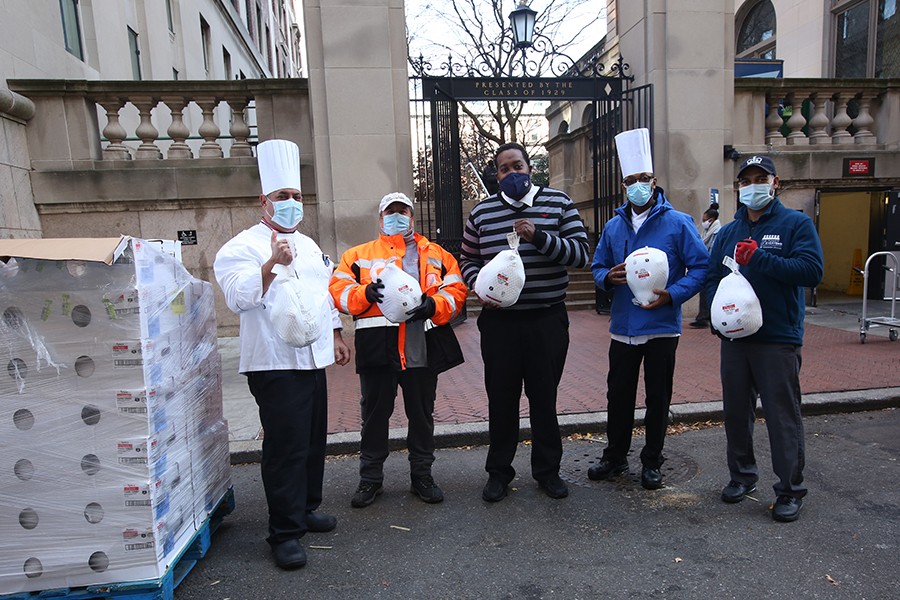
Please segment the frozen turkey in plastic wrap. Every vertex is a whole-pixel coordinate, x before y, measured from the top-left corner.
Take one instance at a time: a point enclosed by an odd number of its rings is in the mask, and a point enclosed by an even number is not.
[[[712,325],[720,334],[730,339],[736,339],[749,336],[757,332],[761,328],[763,321],[761,306],[758,298],[751,284],[739,271],[739,267],[732,257],[726,256],[722,262],[733,271],[720,281],[711,305],[710,314]]]
[[[292,269],[286,268],[282,265],[277,265],[276,272],[281,282],[275,289],[274,297],[270,303],[272,325],[279,336],[285,343],[293,347],[306,347],[321,337],[323,318],[326,310],[330,310],[327,299],[327,292],[314,280],[306,280]]]
[[[476,278],[474,289],[475,293],[483,300],[491,302],[503,308],[511,306],[516,303],[525,284],[525,272],[523,263],[517,249],[519,238],[513,233],[508,236],[510,249],[501,251],[494,258],[481,268]]]
[[[640,305],[647,305],[660,297],[652,291],[656,289],[665,290],[669,274],[668,259],[666,253],[658,249],[649,247],[644,247],[634,251],[625,259],[626,277],[627,284],[634,296],[634,303]]]
[[[385,286],[382,292],[383,298],[378,305],[383,315],[390,321],[394,323],[403,323],[409,318],[408,312],[418,307],[421,303],[422,290],[418,281],[393,263],[389,263],[380,272],[373,276],[380,280]]]

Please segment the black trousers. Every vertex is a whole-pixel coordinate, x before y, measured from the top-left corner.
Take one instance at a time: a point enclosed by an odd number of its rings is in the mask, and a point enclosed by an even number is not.
[[[393,412],[398,386],[402,389],[405,410],[408,420],[407,446],[409,455],[411,477],[415,478],[430,475],[434,457],[434,427],[433,414],[436,396],[437,374],[426,368],[412,368],[397,372],[386,369],[360,371],[362,429],[361,435],[360,477],[362,481],[381,483],[383,479],[383,465],[389,453],[388,440],[389,420]]]
[[[658,469],[665,459],[662,454],[668,421],[668,412],[672,396],[676,353],[679,337],[653,338],[644,344],[630,345],[612,339],[609,350],[608,393],[608,445],[603,454],[604,458],[614,462],[626,460],[631,444],[640,368],[643,361],[646,398],[645,428],[646,432],[645,445],[640,456],[643,466]]]
[[[758,393],[764,412],[769,437],[773,469],[779,480],[773,487],[776,495],[805,496],[808,490],[803,484],[803,471],[805,464],[805,444],[801,408],[801,392],[799,378],[801,363],[801,346],[786,344],[768,344],[721,341],[721,377],[723,385],[723,405],[727,445],[727,460],[731,478],[746,485],[758,481],[758,472],[753,446],[753,434]]]
[[[327,390],[325,369],[313,370],[279,370],[247,373],[249,388],[259,407],[260,420],[264,430],[261,470],[269,514],[269,543],[274,544],[302,537],[307,530],[305,515],[319,507],[322,497],[327,428]]]
[[[533,441],[531,459],[532,476],[539,481],[558,474],[562,455],[562,447],[556,411],[558,386],[561,379],[569,345],[569,321],[564,305],[560,304],[550,308],[529,310],[483,310],[478,319],[486,388],[489,404],[489,448],[485,469],[492,476],[498,477],[508,483],[516,476],[512,465],[519,438],[519,409],[523,387],[528,400]]]

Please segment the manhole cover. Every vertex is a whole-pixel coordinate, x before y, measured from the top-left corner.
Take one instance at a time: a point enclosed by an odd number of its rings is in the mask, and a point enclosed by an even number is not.
[[[643,439],[635,438],[632,445],[638,449],[628,454],[630,469],[629,473],[606,481],[593,481],[588,478],[588,469],[601,460],[605,442],[581,440],[565,442],[560,471],[561,478],[572,484],[587,488],[598,489],[604,486],[617,485],[628,487],[640,487],[640,462],[639,455]],[[661,469],[666,484],[684,483],[695,477],[699,470],[697,463],[691,458],[676,451],[664,450],[666,460]]]

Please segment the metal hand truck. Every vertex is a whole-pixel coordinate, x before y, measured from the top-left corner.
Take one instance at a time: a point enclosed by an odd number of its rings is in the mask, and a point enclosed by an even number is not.
[[[867,333],[870,327],[885,326],[889,327],[889,338],[892,342],[898,340],[898,328],[900,328],[900,319],[896,318],[896,297],[898,274],[900,270],[900,261],[892,252],[883,251],[874,253],[868,257],[863,273],[864,279],[863,290],[862,313],[859,320],[860,324],[860,343],[865,344]],[[893,267],[884,264],[884,269],[893,273],[891,292],[891,307],[890,316],[867,317],[867,294],[870,262],[878,256],[885,256],[890,257]]]

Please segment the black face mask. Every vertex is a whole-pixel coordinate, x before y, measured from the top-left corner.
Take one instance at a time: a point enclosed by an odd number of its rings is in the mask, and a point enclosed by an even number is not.
[[[504,177],[499,183],[500,190],[509,197],[517,201],[522,199],[527,193],[531,186],[531,182],[530,175],[524,173],[512,172]]]

